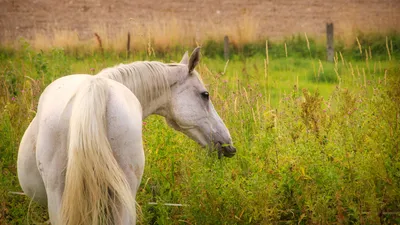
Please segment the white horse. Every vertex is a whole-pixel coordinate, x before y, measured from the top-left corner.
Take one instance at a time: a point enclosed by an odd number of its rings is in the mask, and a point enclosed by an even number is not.
[[[208,93],[200,79],[199,75],[194,69],[200,58],[199,48],[195,48],[189,60],[187,51],[179,64],[166,64],[158,62],[137,62],[106,69],[94,76],[86,75],[71,75],[56,80],[46,88],[40,98],[37,113],[22,138],[18,156],[18,177],[23,191],[34,200],[48,206],[51,224],[136,224],[135,198],[143,173],[145,160],[142,142],[142,120],[153,113],[165,117],[169,125],[175,129],[182,132],[203,146],[215,146],[220,153],[231,158],[236,152],[228,130],[211,103]]]

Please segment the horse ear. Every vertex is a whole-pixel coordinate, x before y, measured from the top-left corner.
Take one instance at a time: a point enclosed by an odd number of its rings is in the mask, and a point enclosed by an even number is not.
[[[188,69],[189,67],[189,73],[191,73],[198,64],[200,60],[200,47],[197,47],[192,53],[190,57],[189,62]]]
[[[188,65],[189,61],[188,51],[186,51],[182,58],[180,62],[181,64],[185,64]]]

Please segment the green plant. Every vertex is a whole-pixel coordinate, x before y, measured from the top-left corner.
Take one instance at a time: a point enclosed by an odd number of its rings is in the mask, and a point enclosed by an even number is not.
[[[265,42],[242,46],[238,55],[239,47],[235,46],[228,65],[223,58],[223,50],[218,42],[211,42],[201,50],[204,54],[198,69],[210,93],[213,104],[231,132],[238,153],[234,158],[217,160],[217,153],[200,148],[195,142],[168,127],[162,118],[157,116],[148,118],[143,125],[143,139],[146,157],[146,168],[137,197],[141,210],[138,222],[142,224],[264,224],[287,223],[314,224],[353,223],[360,224],[399,223],[400,185],[399,116],[400,112],[399,69],[397,57],[393,57],[391,61],[379,59],[373,55],[372,59],[353,59],[354,53],[342,52],[337,54],[336,63],[324,63],[322,51],[316,42],[309,40],[310,50],[302,37],[286,38],[287,58],[284,43],[269,43],[269,63],[265,74]],[[95,74],[102,69],[119,63],[145,59],[169,61],[178,61],[183,53],[156,53],[150,56],[144,51],[134,53],[128,58],[123,54],[108,52],[93,52],[81,55],[58,48],[41,52],[34,51],[25,42],[21,49],[0,53],[0,224],[15,224],[41,222],[47,221],[46,209],[38,206],[26,197],[8,193],[21,191],[17,180],[16,161],[19,142],[25,130],[35,113],[39,95],[51,81],[67,74],[82,73]],[[164,203],[175,203],[180,206],[169,206]],[[175,51],[185,48],[180,45]]]

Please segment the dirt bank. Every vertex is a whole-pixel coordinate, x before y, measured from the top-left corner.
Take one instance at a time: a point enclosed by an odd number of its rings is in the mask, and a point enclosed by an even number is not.
[[[242,33],[252,32],[254,37],[279,37],[306,32],[311,35],[324,35],[326,23],[331,22],[335,23],[335,35],[346,35],[357,30],[370,31],[385,31],[389,29],[400,30],[400,0],[286,0],[282,1],[278,0],[190,0],[184,1],[168,0],[86,0],[82,1],[66,0],[55,1],[45,0],[0,0],[0,40],[13,40],[20,36],[30,38],[36,33],[46,34],[54,31],[69,30],[76,31],[81,39],[92,37],[94,32],[101,27],[111,31],[120,31],[139,24],[143,27],[150,26],[149,23],[155,23],[173,19],[178,22],[178,26],[195,27],[189,31],[202,33],[211,28],[217,30],[221,27],[228,27],[234,30],[241,25]]]

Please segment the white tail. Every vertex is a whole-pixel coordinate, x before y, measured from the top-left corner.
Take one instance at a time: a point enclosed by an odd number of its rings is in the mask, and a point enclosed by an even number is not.
[[[60,224],[65,225],[81,225],[115,224],[115,221],[121,221],[121,212],[129,213],[131,222],[135,223],[136,218],[135,207],[135,200],[131,193],[128,182],[122,170],[115,159],[109,142],[107,138],[106,119],[106,108],[108,97],[108,86],[105,79],[94,77],[83,83],[76,95],[70,119],[69,136],[68,161],[66,170],[65,187],[62,199],[61,217]]]

